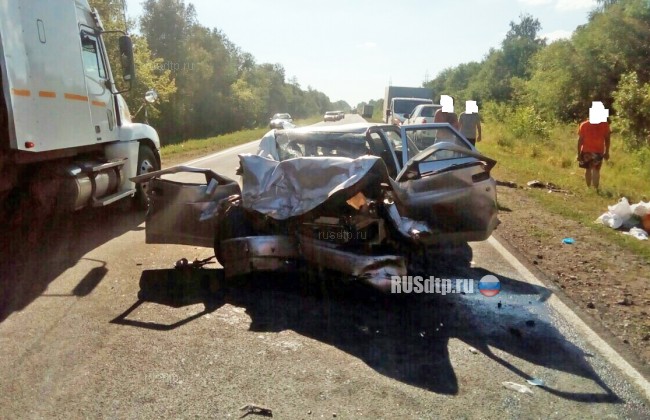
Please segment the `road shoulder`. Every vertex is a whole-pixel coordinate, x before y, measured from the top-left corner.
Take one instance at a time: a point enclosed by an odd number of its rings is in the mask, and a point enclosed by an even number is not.
[[[549,212],[523,189],[499,187],[500,218],[502,222],[495,235],[503,245],[521,261],[602,337],[647,377],[649,373],[648,364],[650,360],[650,318],[648,314],[650,295],[648,284],[650,277],[650,264],[634,254],[606,241],[589,227]],[[561,241],[566,237],[572,237],[576,242],[572,245],[566,245]]]

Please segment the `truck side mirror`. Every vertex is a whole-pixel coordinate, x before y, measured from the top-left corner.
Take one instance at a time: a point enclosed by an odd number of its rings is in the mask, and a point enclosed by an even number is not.
[[[130,37],[126,35],[119,37],[119,45],[120,57],[123,73],[123,80],[132,84],[135,80],[135,67],[133,53],[133,46],[132,41]]]

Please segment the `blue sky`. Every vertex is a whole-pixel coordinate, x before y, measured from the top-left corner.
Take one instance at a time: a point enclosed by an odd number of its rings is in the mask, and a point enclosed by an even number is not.
[[[432,79],[444,68],[470,61],[480,61],[491,47],[498,47],[509,28],[509,21],[518,21],[520,13],[528,13],[539,19],[543,34],[552,39],[569,36],[576,27],[587,22],[588,13],[596,4],[596,0],[464,0],[443,2],[431,0],[327,0],[323,1],[297,0],[191,0],[195,7],[201,25],[220,30],[243,51],[251,53],[258,63],[280,63],[285,69],[287,78],[296,77],[303,90],[309,86],[327,94],[332,101],[345,100],[352,106],[364,101],[382,98],[386,85],[420,86],[427,76]],[[138,17],[142,10],[139,0],[126,0],[130,17]]]

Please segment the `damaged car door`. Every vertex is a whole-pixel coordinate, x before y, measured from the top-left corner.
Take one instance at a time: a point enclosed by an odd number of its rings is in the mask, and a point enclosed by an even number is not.
[[[219,202],[228,197],[241,194],[240,186],[236,181],[216,173],[209,169],[181,166],[148,173],[131,179],[135,182],[148,182],[149,207],[146,219],[146,243],[173,244],[180,244],[207,247],[213,247],[215,230],[213,215]],[[206,183],[197,183],[179,182],[168,176],[182,173],[192,173],[204,175]]]
[[[435,243],[478,241],[487,239],[497,225],[496,183],[489,173],[497,162],[482,155],[459,133],[446,123],[435,127],[431,125],[401,127],[402,147],[402,160],[408,162],[401,169],[392,185],[394,189],[401,213],[410,218],[427,222],[434,232],[430,240]],[[422,137],[423,133],[433,137],[431,146],[413,155],[415,149],[407,146],[413,137]]]

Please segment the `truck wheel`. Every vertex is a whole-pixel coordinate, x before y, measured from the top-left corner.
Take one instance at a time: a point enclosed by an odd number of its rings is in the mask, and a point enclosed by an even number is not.
[[[160,169],[153,151],[147,146],[141,145],[139,149],[137,171],[137,175],[139,175],[155,171]],[[146,193],[147,191],[148,183],[145,182],[136,184],[135,204],[138,209],[142,210],[146,210],[148,206],[148,198]]]

